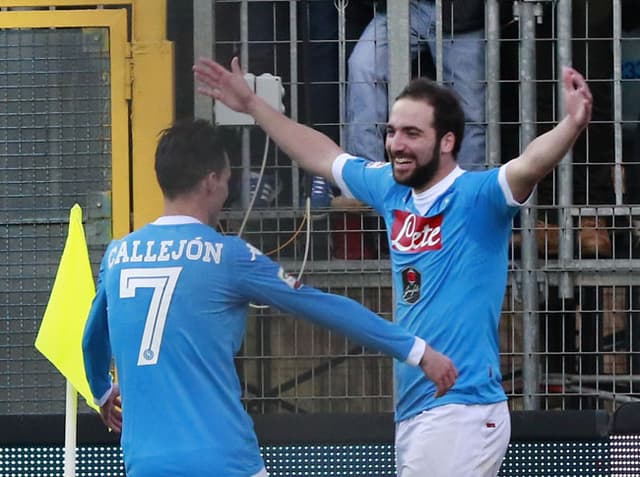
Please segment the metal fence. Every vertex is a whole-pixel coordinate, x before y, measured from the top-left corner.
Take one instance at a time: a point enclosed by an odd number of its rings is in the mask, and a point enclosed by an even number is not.
[[[640,29],[631,3],[618,0],[486,1],[485,35],[487,60],[486,165],[492,168],[517,155],[531,137],[551,127],[557,120],[558,64],[571,62],[585,73],[596,94],[594,121],[570,158],[539,188],[536,199],[515,224],[509,279],[500,327],[503,381],[513,409],[602,409],[613,412],[621,403],[637,400],[640,345],[637,217],[640,210],[638,195],[640,84]],[[2,29],[0,37],[0,105],[0,218],[2,261],[0,268],[0,414],[63,413],[64,380],[32,347],[64,242],[66,213],[74,201],[98,203],[83,196],[110,190],[109,72],[100,31],[78,29],[29,31]],[[370,210],[334,197],[332,205],[305,210],[312,180],[304,175],[253,126],[225,126],[233,159],[235,192],[220,224],[227,233],[239,233],[263,159],[267,158],[263,182],[269,200],[256,203],[242,231],[244,237],[281,262],[292,274],[302,270],[305,283],[352,297],[391,320],[392,295],[388,254],[381,220]],[[194,55],[212,55],[224,63],[238,53],[246,70],[256,74],[271,73],[282,77],[287,115],[321,129],[338,141],[344,140],[348,59],[362,29],[377,9],[360,2],[313,0],[304,1],[194,0]],[[237,363],[248,409],[253,413],[385,412],[392,410],[392,362],[341,337],[271,309],[253,308],[245,342]],[[439,76],[439,59],[422,54],[410,59],[405,2],[388,2],[391,57],[390,96],[414,74]],[[332,64],[329,76],[313,76],[319,48]],[[329,31],[321,34],[312,28],[322,17],[313,8],[329,5]],[[104,247],[105,237],[97,232],[88,236],[94,264]],[[212,105],[196,97],[195,114],[212,118]],[[447,41],[446,31],[436,37],[436,47]],[[89,211],[104,222],[110,213]]]
[[[104,204],[106,210],[86,208],[93,263],[98,263],[104,247],[110,238],[100,231],[111,230],[107,196],[111,190],[111,153],[109,53],[107,46],[107,29],[77,29],[0,30],[0,87],[2,99],[0,103],[0,220],[2,259],[0,290],[2,342],[0,346],[0,414],[60,412],[64,397],[64,386],[56,371],[32,346],[48,299],[66,234],[69,210],[75,201],[85,204]]]

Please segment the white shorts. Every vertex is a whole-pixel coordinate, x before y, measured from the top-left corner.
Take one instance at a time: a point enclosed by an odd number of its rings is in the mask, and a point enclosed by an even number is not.
[[[495,477],[506,453],[510,438],[511,425],[507,401],[486,405],[467,405],[453,404],[436,407],[397,424],[395,441],[398,473],[398,477]]]

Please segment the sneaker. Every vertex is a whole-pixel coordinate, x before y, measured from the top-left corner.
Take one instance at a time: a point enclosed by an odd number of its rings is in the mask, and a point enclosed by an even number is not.
[[[258,183],[260,178],[260,174],[256,172],[250,172],[250,200],[252,200],[257,190],[257,197],[254,203],[254,207],[263,208],[270,206],[275,200],[278,195],[281,191],[281,185],[276,186],[276,181],[274,175],[263,175],[262,180],[258,187]]]
[[[332,194],[331,187],[328,181],[324,178],[320,176],[313,176],[311,184],[311,206],[314,208],[325,208],[331,206]]]

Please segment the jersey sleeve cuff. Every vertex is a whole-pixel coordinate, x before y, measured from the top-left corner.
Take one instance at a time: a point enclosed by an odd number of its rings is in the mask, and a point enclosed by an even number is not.
[[[506,163],[500,167],[498,174],[498,181],[506,200],[508,206],[515,207],[520,207],[526,205],[530,200],[533,194],[533,191],[526,199],[526,200],[520,203],[513,196],[511,189],[508,184],[506,176]]]
[[[100,407],[104,405],[107,401],[112,392],[113,388],[113,383],[111,383],[109,388],[100,398],[96,399],[94,397],[94,403]]]
[[[414,343],[405,362],[406,363],[412,366],[418,366],[424,354],[426,347],[426,342],[422,339],[416,336]]]
[[[342,175],[342,171],[346,161],[354,157],[349,154],[343,153],[338,155],[332,164],[332,174],[334,179],[334,183],[338,186],[344,196],[350,198],[355,198],[351,192],[345,182]]]

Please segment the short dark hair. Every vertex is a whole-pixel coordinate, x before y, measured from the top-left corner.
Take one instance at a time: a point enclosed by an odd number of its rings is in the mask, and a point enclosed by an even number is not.
[[[456,140],[452,151],[454,158],[458,154],[464,134],[464,125],[465,117],[458,97],[452,89],[442,86],[435,82],[425,78],[415,78],[401,91],[396,100],[407,98],[415,100],[422,100],[433,107],[433,126],[436,132],[436,140],[439,141],[446,133],[451,132],[455,135]]]
[[[162,131],[156,150],[155,159],[155,169],[158,182],[165,197],[172,199],[179,195],[191,191],[203,177],[212,172],[220,173],[227,166],[227,161],[223,142],[217,128],[208,121],[200,119],[189,119],[178,121],[168,128]]]

